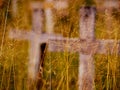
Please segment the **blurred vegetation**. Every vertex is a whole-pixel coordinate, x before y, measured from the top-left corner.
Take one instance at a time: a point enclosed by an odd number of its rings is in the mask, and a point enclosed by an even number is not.
[[[31,13],[30,6],[29,6],[31,1],[45,1],[43,0],[18,0],[18,9],[17,16],[13,18],[12,11],[12,9],[11,0],[0,0],[0,90],[26,90],[28,89],[27,74],[27,69],[29,57],[28,56],[29,42],[27,41],[19,41],[14,39],[10,39],[8,36],[9,30],[12,28],[28,30],[31,30],[32,27],[31,22]],[[65,52],[61,53],[47,52],[46,55],[44,64],[43,83],[43,87],[41,87],[41,90],[49,90],[51,86],[53,90],[78,90],[78,69],[79,59],[78,61],[79,55],[76,53],[69,53],[65,51]],[[112,55],[108,53],[107,55],[95,55],[95,85],[94,83],[95,90],[119,90],[120,88],[120,58],[117,53]],[[61,34],[66,37],[79,37],[79,11],[80,7],[85,5],[89,6],[93,5],[95,6],[99,5],[98,6],[102,5],[101,2],[97,3],[98,0],[68,0],[69,4],[69,8],[60,12],[58,11],[54,11],[55,28],[55,32]],[[117,41],[120,37],[120,19],[119,14],[120,16],[120,10],[114,9],[110,18],[112,18],[110,22],[111,22],[110,25],[106,24],[109,22],[106,22],[107,16],[104,11],[102,12],[97,11],[96,22],[96,26],[95,30],[96,30],[95,34],[97,39],[113,39]],[[109,30],[108,27],[111,26],[111,30]]]

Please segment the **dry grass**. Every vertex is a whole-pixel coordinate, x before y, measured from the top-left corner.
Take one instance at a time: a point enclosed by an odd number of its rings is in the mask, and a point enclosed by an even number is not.
[[[8,38],[8,33],[11,27],[13,27],[21,29],[21,28],[29,30],[31,28],[30,17],[28,17],[30,13],[30,11],[26,9],[26,2],[31,0],[24,1],[26,0],[21,0],[19,3],[19,15],[13,20],[10,14],[10,9],[8,9],[9,13],[7,15],[7,7],[2,7],[0,10],[0,48],[1,46],[0,55],[0,90],[26,90],[28,89],[27,76],[28,56],[29,43],[26,41],[22,41],[12,40]],[[78,62],[79,64],[78,57],[79,57],[78,53],[69,53],[66,51],[62,53],[47,52],[46,54],[44,66],[43,81],[43,85],[41,90],[51,90],[49,89],[56,90],[78,90]],[[95,90],[119,90],[120,88],[120,58],[118,54],[113,54],[112,56],[109,52],[105,55],[98,55],[100,54],[95,55],[95,82],[94,84]],[[68,16],[64,17],[55,16],[55,22],[56,20],[55,27],[55,32],[60,33],[66,37],[78,37],[79,35],[79,15],[78,10],[79,12],[79,6],[83,3],[79,1],[81,0],[74,0],[76,1],[71,0],[70,5],[72,6],[67,10],[69,11]],[[106,15],[103,13],[99,13],[97,14],[96,29],[96,37],[99,39],[111,39],[111,38],[116,40],[120,39],[120,32],[119,19],[116,20],[114,16],[116,15],[117,19],[118,17],[115,11],[115,15],[111,17],[112,19],[112,25],[111,23],[112,28],[111,31],[107,29],[106,22]],[[6,6],[9,4],[5,4]]]

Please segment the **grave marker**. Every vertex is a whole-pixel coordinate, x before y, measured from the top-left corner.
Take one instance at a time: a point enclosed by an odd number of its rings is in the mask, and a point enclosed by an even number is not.
[[[81,18],[80,19],[80,37],[82,38],[71,38],[68,40],[64,38],[65,39],[53,40],[51,39],[49,43],[51,46],[55,47],[54,50],[49,50],[52,51],[62,51],[67,50],[64,48],[68,48],[68,51],[71,52],[78,52],[80,54],[79,61],[80,61],[79,68],[79,90],[93,90],[94,88],[94,59],[93,55],[96,53],[101,54],[107,54],[108,52],[112,54],[113,53],[120,53],[120,43],[119,41],[111,40],[113,39],[107,40],[100,40],[95,38],[95,30],[94,32],[95,24],[95,16],[96,11],[95,7],[82,7],[80,11]],[[56,44],[61,42],[62,44],[58,46],[58,44]]]
[[[32,11],[33,19],[32,17],[33,21],[32,23],[33,25],[33,30],[30,32],[15,30],[11,31],[10,33],[10,37],[13,38],[19,39],[22,40],[29,40],[30,42],[30,52],[29,50],[30,56],[29,54],[30,58],[28,70],[28,74],[29,78],[35,79],[36,76],[35,76],[37,72],[36,69],[37,71],[38,65],[37,65],[39,62],[39,56],[40,58],[39,53],[40,55],[39,47],[40,45],[39,38],[42,33],[43,24],[42,21],[43,18],[42,11],[41,7],[37,7],[33,5],[33,9]]]
[[[39,59],[42,59],[43,55],[42,55],[44,51],[45,47],[46,44],[45,44],[48,40],[48,38],[61,38],[60,34],[59,36],[57,35],[52,34],[53,32],[53,24],[49,24],[53,22],[52,19],[52,15],[51,10],[48,10],[49,12],[48,11],[46,16],[48,17],[46,19],[47,23],[46,27],[51,30],[47,32],[49,33],[47,34],[46,32],[44,35],[43,30],[44,19],[43,10],[44,6],[43,5],[45,4],[37,2],[35,3],[33,3],[31,4],[32,8],[32,24],[33,26],[32,31],[28,32],[25,31],[15,30],[10,31],[10,37],[13,38],[23,40],[28,40],[30,43],[29,58],[30,60],[28,66],[29,64],[28,69],[28,77],[34,81],[38,79],[35,79],[39,77],[37,77],[38,73],[42,74],[42,70],[40,73],[39,71],[39,67],[41,70],[41,64],[44,62]],[[47,15],[50,15],[51,16],[50,20]],[[44,46],[44,50],[43,48]],[[53,48],[52,46],[51,48]],[[40,76],[39,78],[41,78]],[[51,14],[48,14],[49,13]]]

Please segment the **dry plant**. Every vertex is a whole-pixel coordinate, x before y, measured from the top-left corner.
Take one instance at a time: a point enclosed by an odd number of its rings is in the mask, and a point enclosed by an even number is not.
[[[31,17],[28,17],[30,13],[29,9],[27,7],[29,2],[34,0],[19,0],[19,13],[16,18],[12,19],[10,13],[10,9],[9,2],[7,2],[6,6],[1,8],[0,13],[1,17],[0,18],[0,67],[0,90],[28,90],[28,82],[27,73],[28,59],[29,61],[28,55],[29,43],[26,41],[21,41],[13,40],[9,39],[8,35],[9,31],[12,27],[20,29],[27,29],[27,30],[31,29],[31,20],[30,22]],[[39,90],[78,90],[78,68],[79,60],[78,62],[79,54],[77,53],[71,53],[67,52],[67,48],[64,52],[46,52],[45,60],[44,65],[43,79],[43,83],[41,89]],[[113,54],[110,54],[108,50],[108,53],[105,55],[95,55],[95,59],[94,64],[95,62],[95,76],[94,89],[97,90],[119,90],[120,88],[120,58],[118,54],[117,53]],[[58,16],[58,14],[54,14],[55,26],[55,31],[56,33],[60,33],[66,37],[78,37],[79,35],[79,8],[84,3],[80,0],[70,0],[69,2],[70,6],[67,12],[70,12],[66,14],[68,15],[62,16]],[[111,31],[107,30],[106,22],[105,21],[106,17],[104,13],[99,13],[97,14],[96,23],[96,35],[98,39],[113,39],[117,41],[120,37],[120,25],[119,27],[120,21],[115,19],[119,16],[114,17],[114,13],[112,16],[112,29]],[[1,7],[1,3],[0,1],[0,5]],[[35,86],[33,86],[34,90]]]

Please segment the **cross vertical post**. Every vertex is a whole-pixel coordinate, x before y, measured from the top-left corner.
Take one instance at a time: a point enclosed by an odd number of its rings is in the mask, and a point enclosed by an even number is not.
[[[33,31],[37,34],[42,34],[43,28],[44,22],[43,24],[44,19],[43,15],[44,17],[43,12],[43,7],[42,3],[38,3],[40,2],[36,3],[33,3],[31,4],[32,8],[32,27]]]
[[[93,90],[94,74],[94,67],[93,54],[92,50],[90,50],[87,48],[91,48],[86,44],[85,48],[89,50],[87,51],[89,52],[82,52],[81,50],[80,54],[80,58],[79,56],[80,61],[79,64],[80,62],[79,66],[80,64],[79,69],[79,90]],[[94,31],[95,23],[95,15],[96,11],[94,7],[82,7],[80,11],[81,16],[80,21],[80,34],[81,40],[86,41],[88,43],[93,42],[95,39]]]
[[[41,54],[40,46],[39,37],[42,33],[43,27],[43,15],[42,8],[40,4],[41,3],[35,3],[33,4],[32,5],[32,23],[33,27],[32,25],[33,29],[32,30],[33,32],[31,36],[30,47],[31,47],[29,53],[30,59],[28,69],[28,74],[29,76],[27,77],[34,79],[36,79],[38,71],[39,66],[39,62]]]

